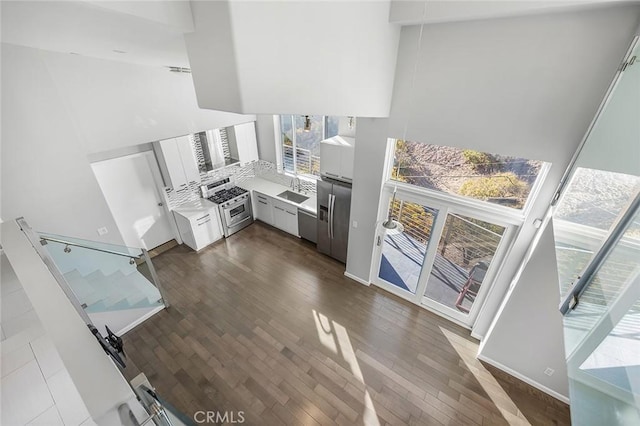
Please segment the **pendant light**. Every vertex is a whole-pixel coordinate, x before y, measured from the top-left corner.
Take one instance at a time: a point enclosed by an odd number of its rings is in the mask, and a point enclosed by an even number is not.
[[[311,120],[309,115],[305,115],[304,118],[304,129],[303,127],[304,132],[310,132],[311,128]]]
[[[405,230],[403,224],[396,220],[392,216],[396,198],[396,188],[394,188],[391,205],[389,209],[387,220],[382,223],[382,227],[385,234],[390,235],[396,235],[401,233]]]

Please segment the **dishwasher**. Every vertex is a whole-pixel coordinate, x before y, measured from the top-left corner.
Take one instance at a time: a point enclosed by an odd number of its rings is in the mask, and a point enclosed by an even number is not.
[[[310,212],[298,208],[298,224],[299,228],[298,230],[300,237],[317,244],[317,216]]]

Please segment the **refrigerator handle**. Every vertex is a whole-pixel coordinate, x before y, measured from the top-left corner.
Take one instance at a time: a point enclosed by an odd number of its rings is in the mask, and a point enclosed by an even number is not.
[[[327,205],[328,209],[327,216],[328,216],[327,220],[328,224],[327,229],[328,238],[331,239],[331,212],[332,214],[331,206],[332,194],[328,194],[328,201]]]
[[[335,195],[331,194],[330,197],[331,197],[330,216],[331,221],[330,224],[330,238],[333,239],[334,237],[334,220],[335,200],[336,199]]]

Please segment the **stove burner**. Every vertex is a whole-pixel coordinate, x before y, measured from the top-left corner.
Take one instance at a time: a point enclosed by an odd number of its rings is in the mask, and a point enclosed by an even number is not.
[[[211,201],[217,204],[221,204],[239,196],[247,192],[245,189],[235,186],[228,189],[224,189],[217,192],[213,195],[208,198]]]

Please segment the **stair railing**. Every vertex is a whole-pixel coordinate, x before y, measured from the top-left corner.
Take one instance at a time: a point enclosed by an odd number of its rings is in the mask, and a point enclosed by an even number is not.
[[[48,252],[42,246],[39,235],[33,230],[23,217],[19,217],[16,221],[27,238],[35,250],[41,258],[75,309],[83,320],[88,325],[94,325],[79,300],[58,268],[54,260]]]
[[[129,262],[131,265],[144,262],[147,266],[149,271],[149,277],[151,282],[158,290],[161,297],[161,301],[166,307],[170,306],[166,293],[160,281],[147,250],[143,248],[135,248],[123,247],[127,250],[120,251],[112,249],[93,246],[87,241],[86,243],[74,238],[63,238],[41,233],[36,234],[40,241],[40,245],[45,245],[50,242],[66,245],[64,250],[67,254],[71,251],[70,247],[78,247],[108,254],[131,258]],[[52,258],[51,260],[55,265],[55,262]]]

